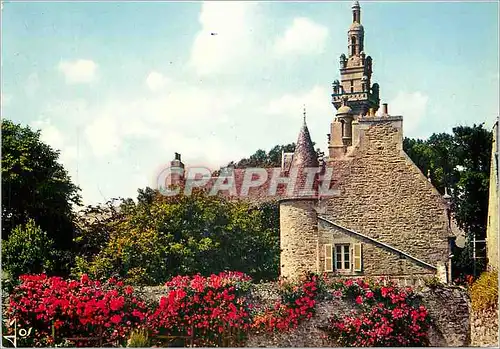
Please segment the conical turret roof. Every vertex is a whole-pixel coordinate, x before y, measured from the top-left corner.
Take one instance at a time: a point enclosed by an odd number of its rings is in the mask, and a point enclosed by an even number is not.
[[[315,151],[310,135],[306,122],[304,117],[304,122],[300,130],[294,154],[292,160],[291,167],[298,167],[302,168],[311,167],[316,167],[319,165],[316,151]]]

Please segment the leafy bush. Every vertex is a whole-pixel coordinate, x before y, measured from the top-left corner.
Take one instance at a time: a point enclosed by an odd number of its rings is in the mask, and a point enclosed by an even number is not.
[[[119,276],[129,283],[140,285],[160,285],[176,275],[192,275],[196,273],[206,276],[226,270],[238,270],[247,274],[257,281],[275,279],[278,273],[279,257],[278,208],[277,204],[266,204],[257,209],[244,202],[232,202],[220,197],[210,196],[198,191],[189,196],[164,197],[157,193],[149,193],[148,199],[136,204],[132,202],[123,202],[119,214],[109,209],[91,214],[105,217],[81,229],[76,240],[86,252],[76,260],[76,266],[73,270],[73,275],[87,274],[97,279]]]
[[[131,332],[130,336],[127,342],[127,347],[137,347],[142,348],[151,346],[150,345],[149,332],[145,329],[138,329],[140,330],[135,330]]]
[[[51,272],[54,266],[54,262],[55,252],[53,248],[53,241],[36,225],[34,221],[30,219],[25,226],[19,225],[14,228],[7,241],[3,242],[2,247],[2,267],[4,271],[8,273],[8,277],[11,281],[15,281],[21,274],[32,273]]]
[[[481,274],[479,278],[473,283],[470,289],[470,293],[472,305],[472,308],[477,311],[485,310],[492,308],[496,309],[498,306],[498,271],[489,271]]]
[[[433,289],[437,288],[443,285],[443,284],[435,275],[434,277],[430,277],[426,278],[423,280],[425,285],[430,288]]]

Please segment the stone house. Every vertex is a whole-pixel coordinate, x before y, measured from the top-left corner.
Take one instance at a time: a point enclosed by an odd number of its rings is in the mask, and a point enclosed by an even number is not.
[[[403,150],[403,117],[390,115],[386,103],[380,112],[379,84],[372,83],[373,61],[364,51],[364,29],[361,23],[361,8],[357,0],[352,5],[352,23],[348,31],[348,55],[340,55],[340,79],[333,83],[332,103],[337,111],[331,123],[328,138],[328,156],[319,160],[304,118],[294,154],[283,154],[281,167],[264,169],[266,179],[278,173],[281,178],[298,172],[297,185],[288,191],[291,182],[281,181],[277,184],[271,180],[263,181],[262,185],[245,189],[245,199],[255,201],[278,200],[280,208],[280,276],[294,278],[308,271],[349,276],[387,276],[412,282],[418,279],[437,276],[443,283],[451,280],[451,246],[457,232],[450,210],[449,195],[441,195]],[[204,188],[213,191],[221,179],[229,190],[216,194],[238,198],[245,186],[245,169],[227,169],[223,175],[210,179]],[[313,185],[308,195],[300,194],[297,188],[305,187],[306,182]],[[184,166],[180,161],[180,155],[171,163],[183,174]],[[309,168],[318,168],[318,172],[309,178],[304,172]],[[331,190],[327,196],[320,190],[325,183]]]
[[[372,82],[372,58],[364,53],[364,29],[361,23],[361,9],[356,0],[352,7],[353,20],[348,32],[348,55],[340,55],[340,80],[333,83],[332,103],[337,110],[328,135],[329,153],[325,165],[334,169],[334,185],[338,191],[337,195],[325,199],[309,200],[282,199],[280,207],[281,231],[281,275],[294,276],[307,270],[353,276],[388,276],[413,280],[423,277],[437,276],[443,281],[449,281],[451,273],[451,244],[455,236],[449,207],[448,196],[443,197],[411,160],[403,150],[403,117],[389,115],[387,104],[383,104],[382,112],[375,114],[379,108],[379,85]],[[311,147],[302,147],[297,149],[293,157],[298,156],[297,152]],[[316,166],[312,160],[307,166]]]

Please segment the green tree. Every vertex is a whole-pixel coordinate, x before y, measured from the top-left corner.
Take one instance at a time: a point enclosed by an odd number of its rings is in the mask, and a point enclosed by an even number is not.
[[[77,240],[87,246],[85,250],[93,252],[80,255],[73,271],[77,275],[84,272],[100,278],[116,275],[126,278],[129,282],[137,284],[161,284],[172,276],[199,273],[206,275],[226,270],[238,270],[249,274],[258,280],[275,278],[278,274],[279,247],[277,214],[277,205],[268,204],[262,209],[240,201],[228,201],[223,198],[207,195],[201,191],[196,191],[190,196],[163,197],[153,190],[139,190],[139,199],[137,204],[127,200],[123,201],[116,213],[106,215],[107,218],[80,230]],[[142,200],[145,192],[149,192],[148,200]]]
[[[40,228],[53,240],[56,249],[68,251],[72,245],[74,227],[73,223],[74,215],[71,205],[80,203],[79,189],[72,182],[65,169],[58,161],[59,151],[55,150],[40,140],[40,131],[34,131],[8,120],[2,120],[2,240],[8,239],[14,227],[27,223],[29,219],[33,219]]]
[[[54,266],[54,243],[42,229],[31,219],[24,225],[18,225],[12,231],[8,239],[2,243],[2,268],[8,275],[11,280],[16,280],[20,275],[30,273],[42,273],[40,272],[52,273]]]
[[[227,166],[232,166],[236,168],[262,167],[266,168],[279,167],[281,166],[282,158],[282,152],[293,153],[295,149],[295,143],[284,145],[277,145],[268,152],[261,149],[258,150],[252,155],[248,158],[244,158],[237,162],[232,162]],[[315,150],[320,158],[323,154],[319,148]]]

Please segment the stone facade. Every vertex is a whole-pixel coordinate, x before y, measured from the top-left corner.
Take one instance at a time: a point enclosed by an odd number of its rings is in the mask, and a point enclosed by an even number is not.
[[[321,243],[338,244],[349,243],[352,247],[355,241],[363,243],[362,259],[363,269],[361,273],[350,272],[351,275],[397,275],[435,274],[439,264],[444,265],[448,263],[449,249],[448,237],[452,236],[445,203],[439,193],[411,161],[402,149],[401,130],[390,122],[372,121],[370,126],[360,134],[358,146],[350,155],[350,174],[339,179],[340,196],[329,199],[321,203],[320,212],[326,218],[342,226],[382,243],[389,245],[395,249],[384,249],[369,241],[363,241],[334,229],[322,228]],[[396,251],[401,251],[415,258],[411,260]],[[431,268],[422,263],[417,263],[416,258],[436,268]],[[333,168],[339,161],[332,161]],[[320,261],[320,266],[324,266],[324,262]]]
[[[491,163],[490,174],[489,197],[488,217],[487,228],[487,248],[488,268],[491,269],[500,270],[499,266],[498,253],[499,245],[498,245],[499,223],[499,197],[498,193],[499,189],[498,154],[499,153],[498,138],[499,131],[498,126],[498,120],[493,127],[493,139]]]

